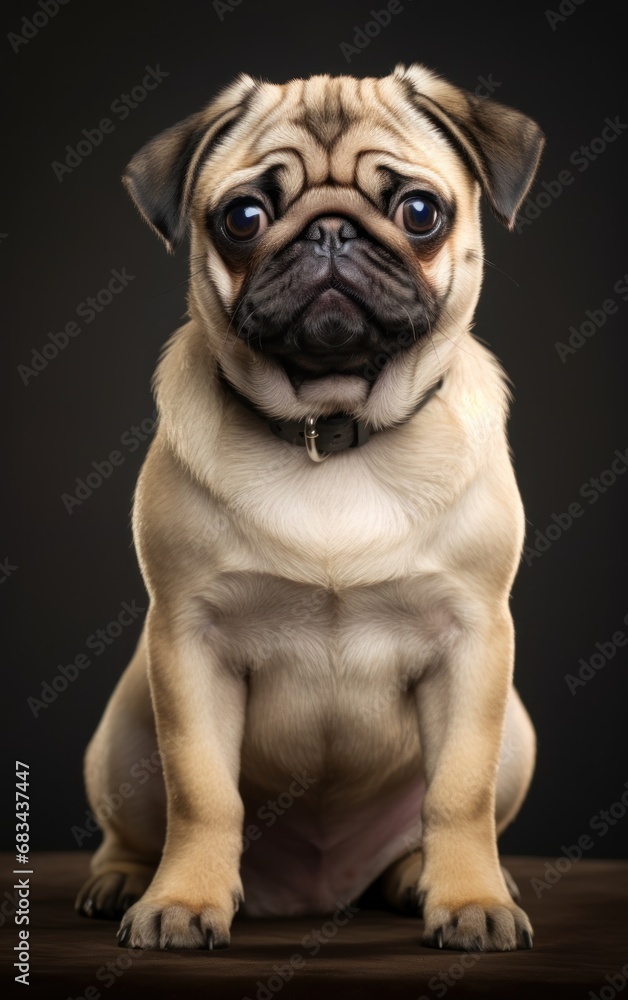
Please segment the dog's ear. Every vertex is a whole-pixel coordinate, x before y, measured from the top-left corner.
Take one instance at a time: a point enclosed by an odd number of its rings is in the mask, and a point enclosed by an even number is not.
[[[188,209],[200,168],[212,151],[240,119],[257,84],[251,77],[242,74],[207,107],[154,137],[132,158],[123,176],[123,183],[143,217],[166,244],[169,251],[173,251],[186,233]]]
[[[478,181],[495,215],[509,229],[513,228],[518,210],[533,181],[545,141],[542,131],[534,121],[520,112],[491,99],[477,96],[452,85],[421,65],[416,64],[407,68],[398,66],[393,76],[405,85],[406,93],[411,103],[443,131],[462,157]]]

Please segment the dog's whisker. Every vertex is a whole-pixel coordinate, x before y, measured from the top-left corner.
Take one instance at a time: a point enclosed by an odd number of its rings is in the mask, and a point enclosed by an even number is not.
[[[486,265],[492,268],[496,271],[502,274],[511,280],[516,287],[521,287],[514,277],[491,261],[487,257],[480,253],[474,251],[473,254],[476,259],[482,261]]]
[[[242,322],[237,329],[237,335],[240,336],[249,321],[255,313],[259,311],[259,307],[252,310],[246,317]]]
[[[434,339],[431,323],[428,317],[428,330],[430,339],[432,346],[440,368],[441,362],[438,353]]]
[[[226,330],[225,337],[218,353],[217,362],[219,363],[223,355],[227,345],[232,327],[237,317],[238,313],[244,304],[244,300],[241,300],[235,308],[233,312]],[[237,331],[233,332],[234,341],[237,340],[241,328]],[[256,310],[252,312],[245,321],[246,324]]]

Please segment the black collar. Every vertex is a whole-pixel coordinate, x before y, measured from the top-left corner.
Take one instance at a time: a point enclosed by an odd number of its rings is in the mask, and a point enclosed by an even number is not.
[[[316,445],[321,452],[328,454],[362,446],[367,442],[374,431],[363,421],[345,413],[339,413],[331,416],[318,418],[315,423]],[[240,403],[263,420],[277,437],[294,445],[306,446],[306,418],[299,420],[283,420],[269,417],[228,381],[219,365],[218,370],[219,380]],[[443,385],[443,377],[428,389],[405,419],[392,426],[399,426],[407,421],[427,404]]]

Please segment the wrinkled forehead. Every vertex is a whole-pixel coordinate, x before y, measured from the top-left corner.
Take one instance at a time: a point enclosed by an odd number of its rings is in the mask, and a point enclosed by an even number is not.
[[[442,132],[408,100],[403,82],[390,77],[384,79],[318,76],[281,85],[265,84],[259,86],[236,125],[206,160],[198,176],[197,197],[205,209],[217,206],[233,189],[248,185],[272,174],[289,204],[295,202],[304,191],[319,186],[351,187],[359,189],[368,198],[378,203],[381,190],[393,182],[415,181],[431,186],[450,200],[466,188],[471,193],[475,184]]]

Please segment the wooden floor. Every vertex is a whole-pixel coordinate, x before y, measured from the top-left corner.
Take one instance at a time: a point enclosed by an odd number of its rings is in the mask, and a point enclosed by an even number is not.
[[[537,883],[538,897],[530,880],[546,878],[544,858],[505,859],[518,882],[536,933],[534,950],[505,954],[465,955],[459,952],[440,952],[420,946],[421,922],[364,906],[341,928],[320,918],[235,922],[230,949],[211,952],[135,952],[116,948],[115,923],[82,919],[73,912],[73,898],[87,870],[88,854],[34,854],[31,899],[31,986],[27,992],[13,982],[12,959],[5,961],[17,941],[17,929],[10,914],[12,889],[4,896],[1,911],[3,954],[2,995],[93,1000],[144,997],[268,1000],[272,997],[359,1000],[398,998],[417,1000],[492,995],[502,998],[590,1000],[589,991],[607,1000],[616,993],[628,998],[618,987],[628,972],[628,862],[579,860],[548,889]],[[2,854],[4,884],[10,888],[13,857]],[[319,934],[319,953],[313,954],[316,946],[310,932]]]

